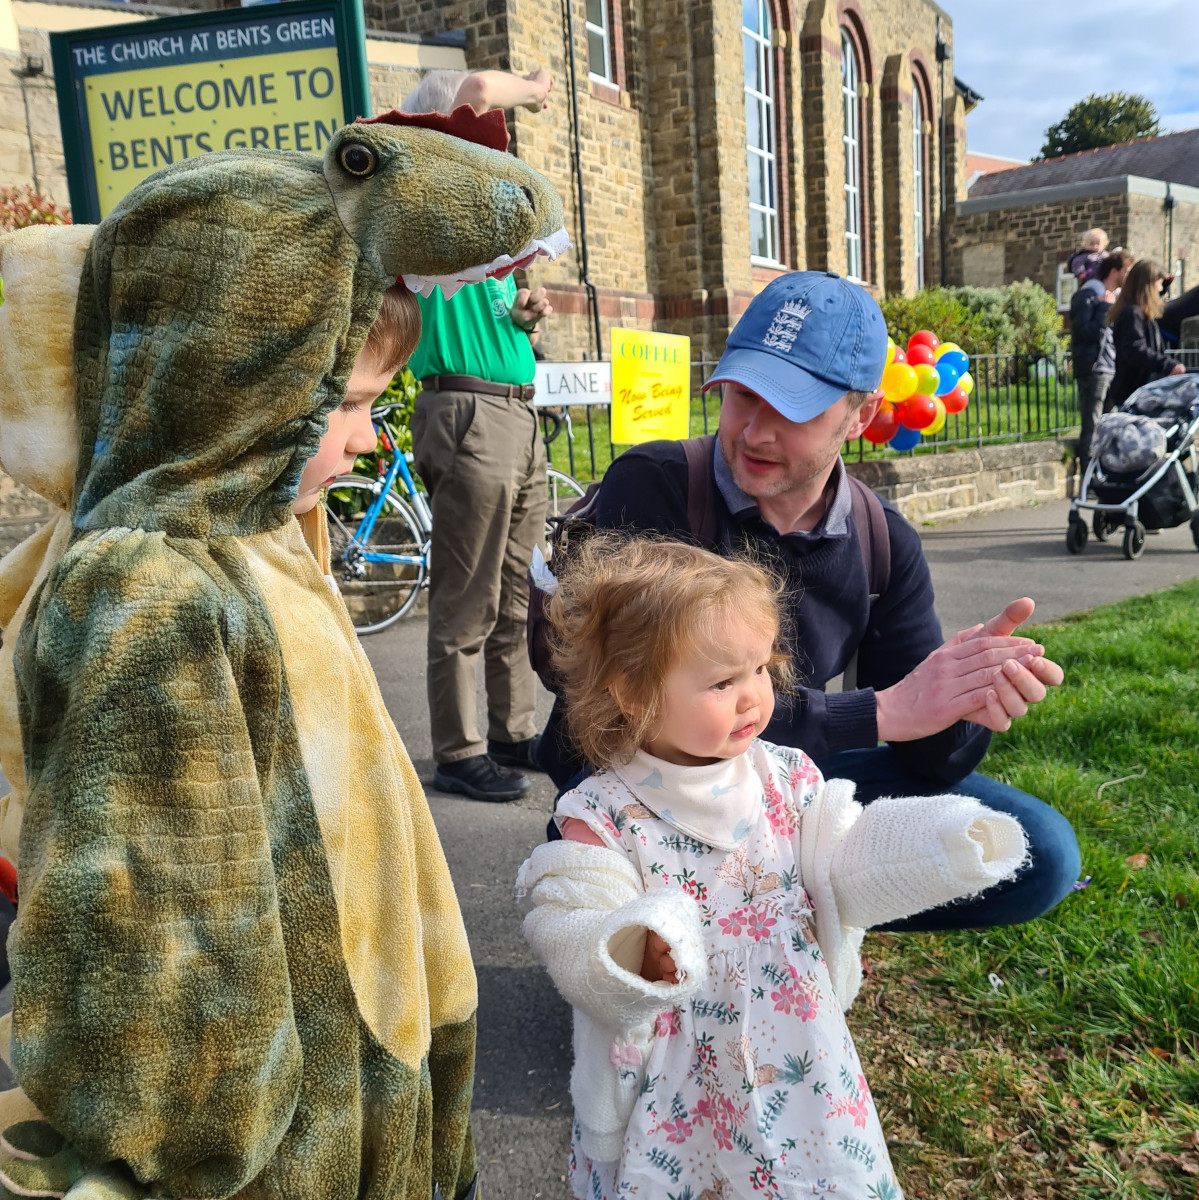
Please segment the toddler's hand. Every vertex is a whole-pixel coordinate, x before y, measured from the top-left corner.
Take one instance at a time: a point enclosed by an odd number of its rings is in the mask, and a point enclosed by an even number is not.
[[[678,982],[677,968],[671,956],[670,946],[655,932],[648,930],[647,934],[645,950],[641,972],[642,977],[650,982],[665,982],[674,984]]]

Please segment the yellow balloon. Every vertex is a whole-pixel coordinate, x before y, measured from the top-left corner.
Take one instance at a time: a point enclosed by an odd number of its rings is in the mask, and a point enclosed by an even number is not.
[[[975,386],[975,382],[971,374],[967,371],[960,376],[958,381],[958,385],[964,391],[966,395],[970,395],[973,391]]]
[[[885,366],[890,366],[894,361],[896,349],[896,344],[893,339],[889,337],[888,339]]]
[[[899,404],[911,397],[916,392],[917,378],[915,370],[905,363],[893,363],[884,370],[881,386],[887,400],[894,404]]]
[[[940,377],[936,367],[929,364],[920,364],[913,368],[917,377],[917,394],[934,395],[940,385]]]
[[[935,360],[939,360],[943,355],[951,351],[960,351],[961,347],[954,343],[950,342],[944,342],[935,349]]]
[[[924,436],[932,436],[939,432],[945,425],[947,417],[947,412],[944,404],[941,398],[934,396],[933,398],[937,411],[933,421],[921,431]]]

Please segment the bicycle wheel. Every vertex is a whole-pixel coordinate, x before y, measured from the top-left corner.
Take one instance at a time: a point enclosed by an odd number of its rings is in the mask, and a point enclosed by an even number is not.
[[[585,494],[586,488],[569,475],[554,468],[547,468],[547,478],[548,498],[545,533],[548,540],[554,528],[556,519],[561,518],[576,501]]]
[[[331,548],[331,569],[357,632],[361,635],[384,630],[411,610],[428,578],[428,543],[410,506],[393,491],[387,493],[384,504],[365,544],[353,541],[360,524],[376,493],[377,482],[363,476],[340,476],[328,492],[325,503]],[[367,561],[363,553],[391,554],[417,560],[403,563]]]

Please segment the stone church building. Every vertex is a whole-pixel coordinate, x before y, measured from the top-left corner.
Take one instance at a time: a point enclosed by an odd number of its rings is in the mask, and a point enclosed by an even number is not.
[[[512,151],[549,177],[563,197],[575,249],[553,265],[536,267],[529,282],[547,286],[557,315],[545,326],[545,349],[552,359],[606,356],[610,327],[621,326],[688,334],[696,358],[716,358],[732,324],[764,283],[787,269],[830,270],[859,280],[876,294],[911,291],[942,279],[940,211],[965,195],[965,112],[976,96],[954,80],[952,19],[929,0],[602,0],[364,0],[373,101],[376,111],[393,107],[428,69],[549,69],[556,81],[545,112],[511,114]],[[66,200],[47,31],[142,20],[182,9],[100,0],[0,0],[0,182],[37,182],[53,199]],[[185,7],[217,7],[213,0],[184,0]]]
[[[940,282],[941,178],[950,204],[965,193],[965,116],[969,90],[954,88],[952,20],[929,0],[514,0],[366,0],[367,27],[425,35],[463,29],[468,67],[527,71],[545,65],[556,79],[550,105],[540,115],[518,110],[512,119],[513,151],[552,179],[565,199],[576,252],[534,276],[548,287],[557,316],[544,331],[550,357],[595,356],[597,324],[607,357],[607,330],[614,325],[689,334],[694,358],[718,356],[730,327],[764,283],[787,269],[825,269],[860,279],[878,295]]]

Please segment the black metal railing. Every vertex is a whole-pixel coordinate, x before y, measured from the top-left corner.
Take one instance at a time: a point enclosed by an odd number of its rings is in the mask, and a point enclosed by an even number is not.
[[[925,436],[913,450],[898,452],[862,439],[847,444],[843,453],[847,459],[882,458],[929,453],[965,447],[1063,436],[1078,428],[1079,419],[1078,395],[1068,351],[1051,354],[996,354],[971,356],[970,370],[976,384],[964,411],[948,416],[944,427],[935,436]],[[611,440],[610,410],[606,404],[571,409],[572,438],[563,433],[549,448],[551,463],[582,480],[599,478],[620,449]],[[719,419],[719,384],[705,396],[701,390],[717,364],[707,360],[692,363],[691,435],[713,432]],[[1192,371],[1199,371],[1199,350],[1169,351]]]

